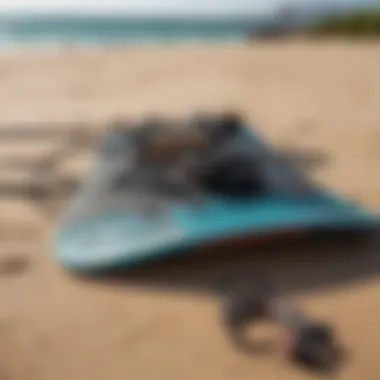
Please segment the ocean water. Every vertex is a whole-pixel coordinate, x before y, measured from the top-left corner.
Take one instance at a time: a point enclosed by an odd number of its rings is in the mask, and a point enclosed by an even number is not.
[[[46,16],[0,16],[0,46],[6,46],[23,44],[42,45],[97,45],[135,43],[170,42],[199,41],[226,41],[246,39],[265,25],[266,20],[252,17],[217,18],[154,18],[110,16]]]

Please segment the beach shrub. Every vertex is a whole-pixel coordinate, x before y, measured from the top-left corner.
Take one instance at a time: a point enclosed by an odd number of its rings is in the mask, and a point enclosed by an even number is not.
[[[363,11],[358,11],[347,13],[343,15],[327,17],[319,21],[308,30],[309,33],[316,35],[327,35],[359,36],[380,36],[380,8],[379,10]]]

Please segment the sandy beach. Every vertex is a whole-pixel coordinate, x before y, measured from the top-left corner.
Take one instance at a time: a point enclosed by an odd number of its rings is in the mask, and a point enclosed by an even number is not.
[[[380,42],[354,43],[342,41],[321,42],[289,41],[269,43],[167,46],[137,46],[82,49],[70,47],[57,51],[0,52],[0,123],[51,122],[87,122],[99,125],[118,117],[133,118],[152,112],[181,115],[200,110],[238,109],[277,147],[286,150],[312,153],[320,158],[318,166],[306,172],[316,181],[375,211],[380,211],[380,75]],[[219,324],[215,297],[204,289],[213,260],[217,261],[217,253],[209,262],[193,265],[191,270],[184,264],[176,275],[161,273],[160,281],[154,281],[157,271],[152,270],[138,277],[137,281],[124,278],[113,281],[89,281],[69,276],[54,261],[48,239],[57,219],[43,213],[34,203],[21,198],[9,197],[0,200],[0,231],[2,252],[20,252],[30,261],[27,269],[16,274],[0,273],[0,380],[73,380],[134,379],[139,380],[216,379],[269,379],[296,380],[314,377],[285,362],[280,355],[252,356],[242,355],[229,345]],[[380,379],[377,349],[380,343],[380,330],[377,324],[380,318],[380,261],[374,252],[346,254],[342,251],[309,253],[302,248],[290,259],[272,252],[270,256],[262,254],[250,258],[250,265],[266,268],[280,279],[285,289],[318,318],[332,322],[350,353],[336,378],[348,380]],[[44,145],[30,147],[0,144],[1,159],[18,149],[21,155],[40,154],[51,149]]]

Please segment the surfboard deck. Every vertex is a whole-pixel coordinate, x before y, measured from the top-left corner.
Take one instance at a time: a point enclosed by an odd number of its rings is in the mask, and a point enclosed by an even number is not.
[[[370,214],[364,209],[343,199],[337,195],[317,188],[307,180],[289,163],[268,146],[252,128],[246,127],[233,143],[239,146],[250,146],[263,154],[266,158],[261,164],[268,190],[265,194],[248,199],[234,200],[208,195],[198,198],[164,196],[125,186],[115,186],[115,179],[128,172],[130,163],[131,140],[126,132],[111,131],[106,133],[98,151],[92,168],[71,200],[54,237],[54,251],[58,262],[68,269],[78,272],[95,272],[150,262],[171,255],[183,254],[195,248],[229,238],[283,235],[297,231],[328,231],[348,229],[366,229],[378,226],[379,217]]]

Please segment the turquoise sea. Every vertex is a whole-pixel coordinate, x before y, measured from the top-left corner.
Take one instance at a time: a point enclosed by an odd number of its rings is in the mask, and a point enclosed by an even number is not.
[[[264,18],[244,17],[219,18],[165,17],[157,18],[117,16],[81,16],[69,15],[51,16],[47,15],[41,16],[0,16],[0,46],[19,44],[41,44],[54,45],[97,44],[102,45],[106,44],[154,42],[211,41],[240,40],[245,39],[259,30],[268,22]]]

